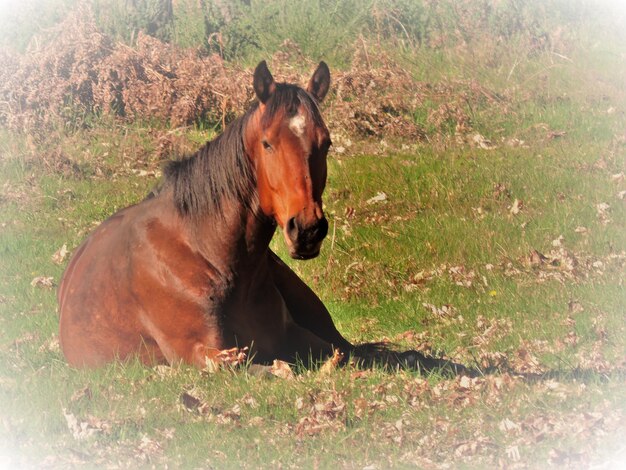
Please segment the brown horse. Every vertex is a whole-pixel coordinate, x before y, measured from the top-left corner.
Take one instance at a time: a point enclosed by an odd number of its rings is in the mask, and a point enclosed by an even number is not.
[[[339,334],[321,300],[267,246],[279,225],[292,258],[307,259],[316,257],[329,228],[321,204],[327,175],[326,158],[332,140],[318,108],[330,86],[329,68],[321,61],[305,90],[297,86],[275,82],[264,61],[255,70],[253,84],[258,101],[246,114],[229,125],[221,135],[184,160],[168,163],[161,189],[138,204],[122,210],[101,224],[77,249],[61,281],[58,293],[60,309],[60,343],[70,365],[91,367],[137,355],[146,363],[183,362],[202,367],[224,349],[249,347],[255,362],[265,363],[276,359],[289,360],[327,357],[336,347],[349,352],[353,346]]]

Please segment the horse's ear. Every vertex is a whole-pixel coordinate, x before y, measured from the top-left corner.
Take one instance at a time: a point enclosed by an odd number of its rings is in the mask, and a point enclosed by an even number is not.
[[[330,82],[330,72],[326,63],[322,61],[319,65],[311,78],[307,87],[307,91],[319,102],[323,100],[329,90]]]
[[[253,84],[254,90],[258,99],[259,99],[261,103],[266,103],[267,101],[274,92],[276,88],[275,82],[267,66],[266,61],[262,61],[257,66],[254,73]]]

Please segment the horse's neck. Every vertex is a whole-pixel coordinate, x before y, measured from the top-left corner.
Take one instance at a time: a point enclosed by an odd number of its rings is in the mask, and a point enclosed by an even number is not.
[[[213,216],[209,215],[198,220],[193,230],[195,240],[200,252],[213,264],[222,266],[224,270],[228,270],[238,275],[242,271],[248,272],[265,262],[270,241],[275,230],[275,226],[267,218],[258,216],[258,208],[245,205],[238,201],[230,203],[224,203],[222,214]]]

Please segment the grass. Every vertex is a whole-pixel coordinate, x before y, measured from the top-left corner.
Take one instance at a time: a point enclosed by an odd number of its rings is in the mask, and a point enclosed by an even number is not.
[[[496,146],[490,150],[454,140],[453,129],[426,128],[431,142],[365,142],[363,151],[331,154],[325,204],[331,228],[320,257],[307,263],[287,261],[325,301],[339,329],[353,342],[391,340],[403,348],[417,349],[483,368],[500,364],[501,372],[474,379],[406,371],[339,369],[329,375],[297,368],[294,379],[257,377],[249,367],[212,373],[182,366],[148,368],[132,361],[86,372],[68,368],[58,348],[55,290],[30,283],[36,276],[49,276],[58,283],[67,259],[59,266],[50,258],[65,243],[71,252],[94,226],[119,209],[140,200],[157,182],[159,135],[174,131],[140,123],[123,127],[106,118],[95,118],[88,128],[60,129],[44,142],[59,152],[48,153],[29,137],[0,130],[0,467],[275,468],[441,468],[544,467],[573,468],[618,465],[626,460],[623,441],[626,430],[626,334],[624,282],[626,218],[624,203],[626,100],[622,85],[626,67],[620,41],[605,42],[610,27],[592,37],[593,24],[579,31],[579,42],[570,42],[566,60],[547,52],[520,60],[516,51],[501,49],[490,67],[488,48],[472,50],[407,48],[395,52],[417,78],[432,81],[471,77],[512,98],[505,103],[482,101],[467,103],[474,130]],[[199,128],[176,130],[176,154],[197,145],[213,133]],[[418,123],[428,124],[428,102],[413,115]],[[271,246],[286,260],[284,242],[277,236]],[[533,249],[547,256],[547,262],[532,261]],[[531,381],[506,371],[539,374]],[[381,192],[385,201],[367,202]]]

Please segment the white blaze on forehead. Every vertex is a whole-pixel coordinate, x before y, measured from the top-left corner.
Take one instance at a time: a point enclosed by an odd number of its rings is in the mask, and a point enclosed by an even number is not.
[[[306,127],[306,116],[301,113],[298,114],[289,120],[289,127],[294,134],[299,137],[303,135]]]

